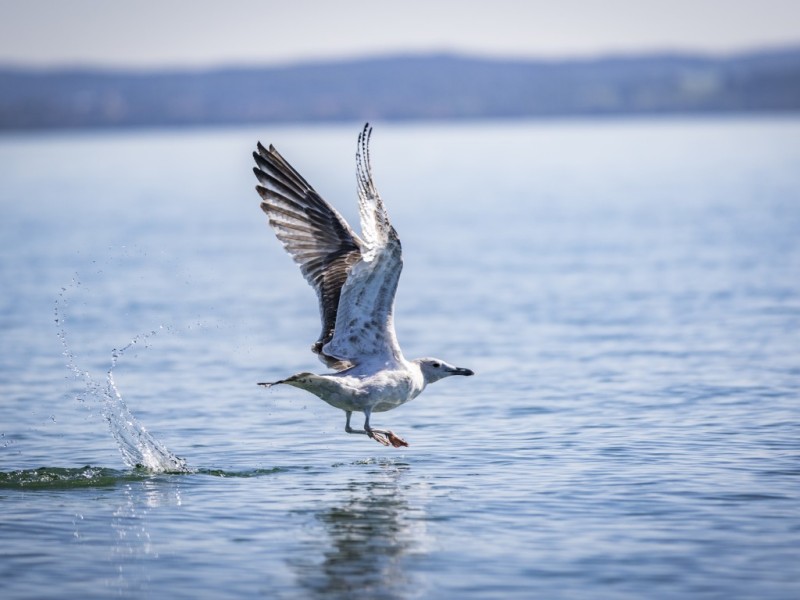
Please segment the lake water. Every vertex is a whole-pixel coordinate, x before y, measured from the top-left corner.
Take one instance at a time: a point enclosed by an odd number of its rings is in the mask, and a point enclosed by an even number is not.
[[[412,403],[372,419],[410,441],[401,451],[344,432],[344,414],[297,389],[255,386],[303,370],[325,370],[308,349],[319,331],[316,298],[271,232],[258,206],[250,154],[257,140],[273,144],[354,224],[356,220],[354,156],[359,125],[12,135],[0,136],[0,282],[0,594],[4,598],[799,598],[800,594],[800,118],[760,119],[577,121],[376,125],[372,148],[376,181],[404,244],[405,268],[395,307],[398,336],[408,357],[434,355],[476,371],[476,377],[441,380]]]

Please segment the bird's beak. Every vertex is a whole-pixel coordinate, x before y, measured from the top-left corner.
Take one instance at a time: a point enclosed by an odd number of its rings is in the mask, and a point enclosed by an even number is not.
[[[456,368],[451,371],[451,375],[456,375],[471,376],[475,374],[472,370],[465,368]]]

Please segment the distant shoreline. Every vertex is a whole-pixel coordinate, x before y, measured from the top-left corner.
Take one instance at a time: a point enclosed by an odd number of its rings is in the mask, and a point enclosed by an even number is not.
[[[743,115],[792,114],[800,112],[800,46],[727,55],[671,53],[640,55],[619,55],[600,58],[526,60],[491,59],[452,55],[411,55],[263,67],[169,70],[86,68],[43,69],[0,66],[0,132],[67,129],[220,126],[270,124],[331,123],[370,120],[395,121],[461,121],[585,117]]]

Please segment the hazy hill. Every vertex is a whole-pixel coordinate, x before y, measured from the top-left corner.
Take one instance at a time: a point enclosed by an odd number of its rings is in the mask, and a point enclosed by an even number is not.
[[[493,60],[446,55],[390,57],[266,68],[231,68],[203,71],[30,70],[0,67],[0,130],[22,129],[162,125],[224,124],[232,123],[382,119],[451,119],[673,113],[800,111],[800,47],[722,57],[691,55],[655,55],[605,58],[594,60]]]

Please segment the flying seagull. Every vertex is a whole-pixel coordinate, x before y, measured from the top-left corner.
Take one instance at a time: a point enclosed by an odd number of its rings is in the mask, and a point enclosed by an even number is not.
[[[260,184],[255,187],[262,199],[261,206],[277,236],[317,293],[323,330],[311,350],[334,372],[325,374],[302,372],[278,381],[258,384],[267,387],[284,384],[306,390],[346,413],[345,432],[366,435],[384,445],[407,446],[406,442],[391,431],[370,427],[371,413],[391,410],[415,398],[431,383],[452,375],[473,376],[473,370],[456,367],[436,358],[405,359],[397,340],[393,317],[394,299],[402,267],[401,244],[373,181],[369,153],[371,127],[367,123],[358,138],[356,159],[359,208],[362,233],[360,238],[341,215],[317,193],[271,144],[268,150],[258,142],[254,170]],[[363,430],[353,429],[350,424],[353,411],[365,413]]]

